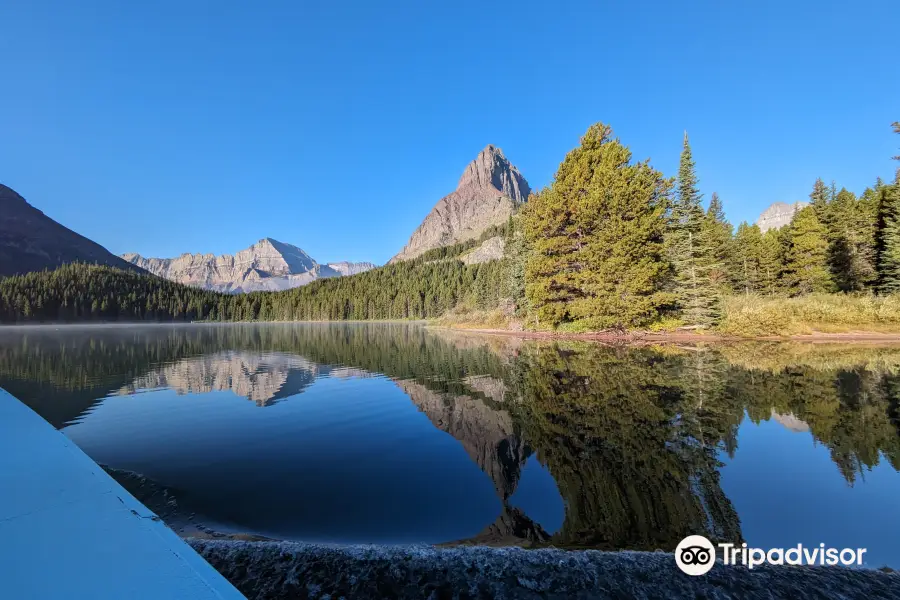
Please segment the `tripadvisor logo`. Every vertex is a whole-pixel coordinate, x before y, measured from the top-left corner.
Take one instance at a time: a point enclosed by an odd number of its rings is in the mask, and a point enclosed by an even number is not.
[[[743,565],[750,569],[764,564],[777,565],[820,565],[834,566],[840,564],[846,566],[863,565],[863,555],[868,551],[864,548],[846,548],[842,549],[826,548],[824,544],[810,548],[801,544],[787,549],[781,548],[772,548],[767,551],[759,548],[749,548],[745,542],[739,546],[732,543],[718,543],[718,547],[721,551],[722,563],[727,566]],[[688,575],[697,576],[709,573],[716,561],[716,547],[707,538],[697,535],[691,535],[682,540],[675,549],[675,561],[680,570]]]
[[[677,566],[685,573],[689,575],[697,576],[705,574],[711,569],[715,562],[715,548],[711,542],[705,537],[697,535],[693,535],[685,538],[677,545],[675,552],[675,558]]]

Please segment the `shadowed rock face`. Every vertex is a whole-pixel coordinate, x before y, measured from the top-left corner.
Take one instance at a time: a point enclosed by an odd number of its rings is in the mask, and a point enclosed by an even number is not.
[[[5,276],[55,268],[64,264],[75,262],[94,263],[132,270],[139,270],[94,242],[68,229],[29,204],[24,198],[7,186],[0,184],[0,276]]]
[[[541,527],[541,525],[532,520],[520,509],[504,502],[501,514],[494,522],[477,535],[471,538],[445,543],[440,546],[449,547],[463,545],[492,546],[498,547],[507,546],[520,546],[527,547],[545,544],[551,541],[552,536]]]
[[[788,204],[783,202],[776,202],[769,206],[760,216],[756,222],[762,232],[772,229],[778,229],[790,223],[795,213],[809,204],[805,202],[799,201],[792,204]]]
[[[154,274],[179,283],[224,292],[278,291],[301,286],[320,278],[333,277],[360,273],[375,267],[370,263],[355,263],[343,262],[324,265],[318,263],[299,247],[277,241],[270,238],[264,238],[252,246],[233,255],[192,254],[187,253],[173,259],[147,258],[135,253],[124,254],[122,258]]]
[[[518,483],[522,468],[530,452],[525,442],[516,435],[512,417],[505,411],[493,409],[480,399],[461,395],[443,394],[432,391],[420,384],[410,381],[396,381],[397,385],[407,394],[415,405],[426,415],[436,428],[446,432],[458,440],[470,457],[493,482],[499,498],[505,502],[514,492]]]
[[[412,259],[430,249],[448,245],[478,237],[488,227],[504,223],[514,211],[517,205],[525,202],[531,190],[522,175],[505,157],[500,149],[489,144],[466,168],[455,191],[441,199],[413,233],[408,243],[390,262]]]

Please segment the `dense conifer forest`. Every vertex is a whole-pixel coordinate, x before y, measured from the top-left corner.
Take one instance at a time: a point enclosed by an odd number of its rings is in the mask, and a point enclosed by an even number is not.
[[[688,137],[685,133],[677,178],[668,178],[648,162],[637,162],[608,125],[594,124],[562,162],[551,185],[535,193],[509,223],[487,230],[480,238],[429,251],[417,258],[348,277],[325,279],[287,291],[230,295],[190,288],[158,278],[95,265],[70,264],[51,272],[30,273],[0,280],[0,322],[306,320],[431,319],[456,311],[502,311],[536,329],[591,330],[669,325],[703,329],[716,327],[730,298],[795,298],[812,294],[887,295],[900,291],[900,168],[889,183],[878,178],[859,194],[820,179],[812,183],[808,206],[798,211],[786,227],[762,232],[758,226],[741,222],[735,230],[725,217],[722,198],[712,192],[705,207]],[[503,236],[506,250],[504,259],[466,266],[459,258],[491,236]],[[900,123],[893,123],[894,133],[900,133]]]

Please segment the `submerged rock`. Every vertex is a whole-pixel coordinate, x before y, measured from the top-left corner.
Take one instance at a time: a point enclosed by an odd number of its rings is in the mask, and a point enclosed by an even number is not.
[[[900,598],[900,574],[832,567],[758,567],[751,571],[745,568],[718,565],[706,576],[692,577],[678,571],[671,553],[567,551],[553,549],[525,550],[518,548],[403,546],[338,546],[281,542],[249,542],[210,540],[189,540],[190,544],[249,599],[340,598],[366,599],[397,598],[500,598],[681,599],[787,599],[796,600],[838,598],[845,599]]]

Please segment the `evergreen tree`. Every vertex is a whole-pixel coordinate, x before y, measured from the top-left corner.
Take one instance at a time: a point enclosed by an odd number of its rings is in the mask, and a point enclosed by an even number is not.
[[[669,226],[670,230],[668,243],[670,255],[675,269],[676,292],[683,317],[690,324],[705,327],[714,323],[717,311],[717,292],[704,268],[704,264],[709,264],[713,248],[699,238],[705,216],[701,204],[701,195],[698,190],[696,172],[688,137],[685,133],[678,174],[675,201],[672,207]]]
[[[878,290],[884,293],[892,293],[900,291],[900,169],[893,185],[882,185],[879,192],[877,236],[876,246],[877,252]]]
[[[664,256],[664,212],[668,202],[670,183],[646,162],[631,163],[631,151],[613,137],[610,126],[598,124],[589,128],[578,147],[569,153],[561,165],[551,186],[530,199],[522,215],[525,240],[530,249],[526,265],[526,296],[539,321],[550,326],[563,325],[583,329],[636,326],[652,322],[674,299],[661,289],[669,268]]]
[[[782,277],[785,269],[786,253],[788,246],[787,238],[789,228],[785,227],[779,230],[770,230],[762,235],[759,251],[758,266],[760,278],[759,292],[768,295],[774,295],[782,292],[784,287]]]
[[[789,248],[786,258],[785,271],[789,292],[795,295],[800,295],[815,292],[827,292],[834,291],[834,285],[828,267],[828,247],[827,230],[818,218],[814,207],[810,206],[798,211],[795,215],[788,230]]]
[[[733,289],[737,292],[747,294],[761,290],[761,276],[759,268],[759,259],[761,251],[762,237],[761,231],[757,225],[751,225],[743,222],[738,226],[733,243],[733,251],[730,256],[729,269]]]
[[[715,290],[720,294],[730,292],[732,289],[727,267],[731,261],[732,242],[733,234],[731,225],[726,219],[722,203],[717,193],[713,193],[706,213],[702,221],[699,236],[701,248],[707,249],[700,254],[701,273],[707,278]]]
[[[894,122],[892,125],[894,132],[895,133],[900,134],[900,122]],[[900,161],[900,155],[898,155],[893,157],[894,160],[896,160]]]
[[[820,223],[828,225],[829,219],[829,201],[832,194],[821,178],[817,178],[812,191],[809,196],[811,205],[815,212],[816,216]]]
[[[525,268],[527,256],[527,249],[518,214],[515,219],[511,218],[505,238],[506,274],[506,296],[512,300],[517,315],[521,315],[528,311],[525,294]]]
[[[876,277],[875,235],[876,223],[876,213],[870,209],[869,205],[858,200],[854,194],[842,188],[833,201],[831,208],[830,246],[829,250],[831,270],[838,289],[846,292],[863,290],[872,284]]]

